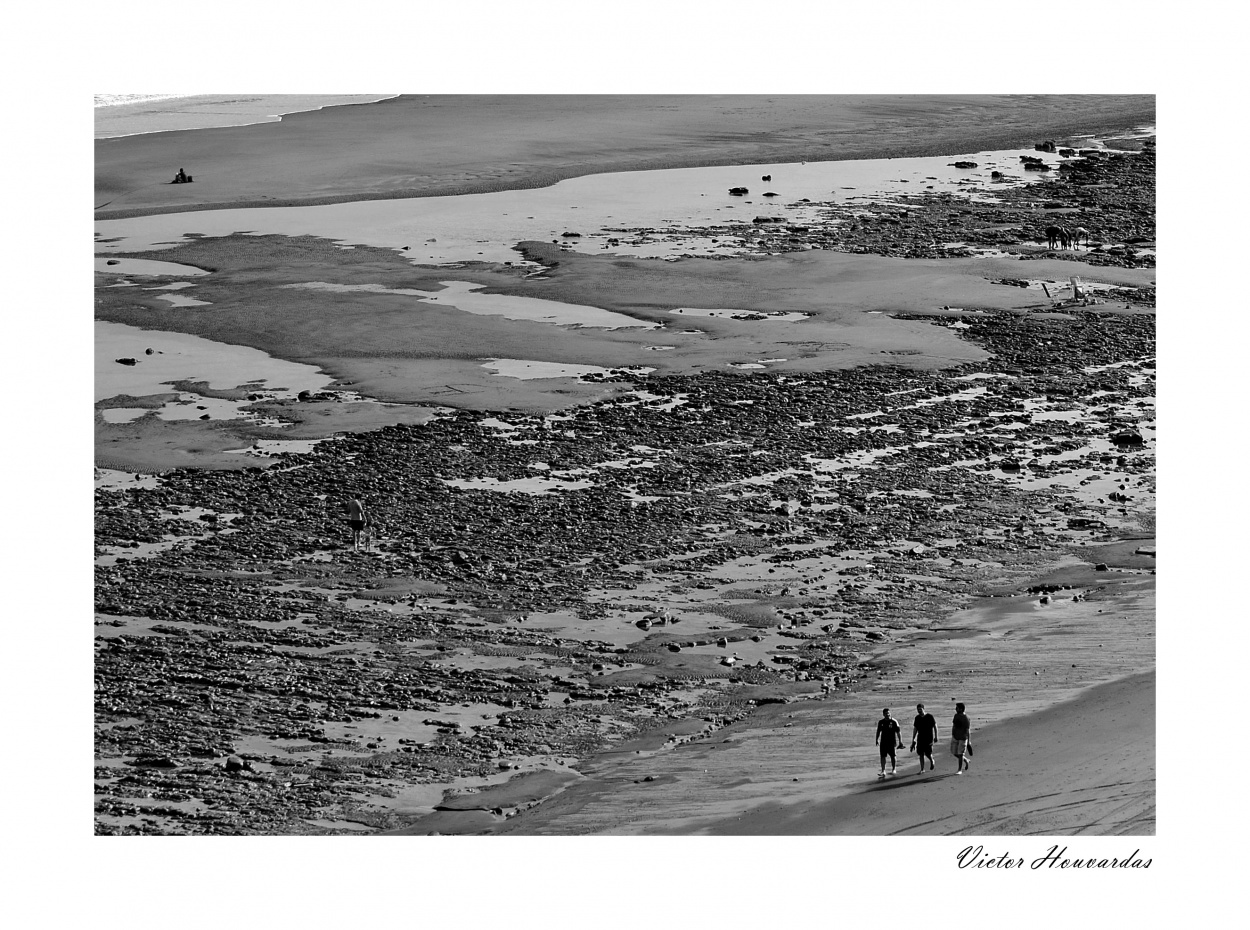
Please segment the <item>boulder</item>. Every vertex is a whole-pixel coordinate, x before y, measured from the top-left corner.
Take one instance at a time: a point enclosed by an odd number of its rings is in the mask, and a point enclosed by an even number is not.
[[[119,364],[130,366],[135,366],[137,363],[137,359],[130,357],[116,358],[115,361]]]
[[[749,192],[748,188],[742,187],[736,187],[728,189],[729,194],[736,196],[742,196],[748,194]]]
[[[974,169],[978,167],[978,163],[971,161],[956,161],[952,166],[960,169]]]

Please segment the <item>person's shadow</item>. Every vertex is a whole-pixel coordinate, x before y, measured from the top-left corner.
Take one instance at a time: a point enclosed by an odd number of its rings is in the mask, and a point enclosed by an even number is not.
[[[868,787],[865,792],[889,790],[918,786],[953,777],[956,773],[948,772],[941,775],[924,774],[898,775],[893,778],[889,777]]]

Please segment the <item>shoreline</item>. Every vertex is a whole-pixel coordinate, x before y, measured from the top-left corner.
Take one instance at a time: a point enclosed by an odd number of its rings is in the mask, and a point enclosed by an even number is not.
[[[1099,648],[1094,642],[1082,645],[1092,619],[1103,609],[1068,606],[1069,616],[1044,629],[1031,628],[1030,641],[1011,648],[1001,634],[1022,619],[1009,613],[987,622],[959,609],[871,658],[877,679],[831,698],[808,697],[758,709],[748,719],[648,758],[610,752],[585,761],[582,780],[523,809],[488,832],[524,835],[1000,835],[1038,833],[1153,833],[1155,656],[1151,644],[1135,667],[1116,669],[1123,656],[1074,680],[1058,680],[1067,661]],[[972,674],[980,634],[998,640],[993,659],[1005,670],[1018,660],[1046,665],[1039,683],[1017,701]],[[1114,629],[1100,629],[1093,638],[1122,639],[1154,615],[1153,575],[1136,582],[1126,571],[1110,600],[1084,603],[1115,603]],[[942,691],[954,684],[970,708],[976,753],[970,778],[955,778],[948,746],[950,704]],[[917,775],[917,756],[906,751],[915,702],[924,701],[939,721],[935,774]],[[869,739],[882,705],[891,707],[903,730],[896,777],[876,780],[877,754]],[[442,832],[455,832],[456,823],[445,814],[431,822]],[[420,819],[401,832],[422,834],[431,828]],[[1085,816],[1092,807],[1108,807],[1096,821]],[[1040,571],[1031,581],[1059,577],[1054,571]],[[486,788],[481,801],[490,807],[492,793]],[[479,822],[463,832],[487,832]],[[1130,767],[1141,756],[1141,771]]]
[[[239,128],[279,122],[285,117],[300,113],[310,113],[338,106],[361,106],[393,99],[401,95],[395,94],[365,101],[346,101],[338,103],[329,103],[311,107],[304,107],[267,114],[263,117],[245,122],[208,126],[182,127],[170,129],[156,129],[118,133],[114,135],[95,136],[93,141],[97,142],[175,132],[194,132],[211,129]],[[115,110],[120,107],[136,107],[175,100],[192,100],[198,98],[211,98],[219,95],[205,94],[193,95],[170,95],[138,101],[126,101],[96,105],[93,110]]]
[[[97,193],[94,217],[98,220],[262,206],[312,206],[360,201],[445,196],[547,187],[570,178],[602,173],[747,164],[957,155],[975,151],[1028,147],[1044,139],[1125,130],[1155,121],[1154,101],[1131,98],[1106,113],[1042,113],[1025,125],[985,130],[980,122],[932,126],[925,141],[875,129],[866,112],[870,104],[886,108],[890,103],[852,99],[831,102],[832,113],[816,110],[813,103],[802,100],[767,126],[762,116],[754,117],[760,128],[749,132],[745,122],[735,136],[716,126],[711,103],[680,152],[673,153],[669,127],[658,127],[651,138],[619,139],[601,129],[599,138],[580,136],[575,125],[569,131],[576,153],[572,161],[544,153],[541,139],[495,142],[494,120],[522,118],[511,110],[476,117],[466,112],[443,116],[445,132],[476,132],[477,156],[470,161],[446,159],[431,142],[425,152],[410,138],[381,141],[358,158],[387,159],[395,166],[355,182],[356,190],[326,190],[341,183],[342,172],[356,165],[350,150],[351,136],[370,127],[334,124],[326,110],[292,114],[293,119],[247,126],[169,132],[167,140],[144,134],[156,151],[132,153],[101,151],[100,143],[122,143],[131,137],[97,140],[97,179],[124,171],[134,182],[110,181],[120,188]],[[283,125],[304,144],[315,143],[319,162],[344,165],[336,175],[321,167],[255,177],[256,163],[234,158],[235,147],[255,149],[258,156],[272,146],[276,158],[285,140],[236,137],[242,130],[270,130]],[[220,188],[177,191],[178,196],[206,197],[195,202],[159,203],[150,189],[167,186],[148,179],[166,175],[165,164],[192,164],[202,155],[210,168],[191,167],[191,173],[203,177],[210,171],[228,178]],[[401,96],[360,106],[380,122],[393,115],[399,102],[414,110],[418,103]],[[598,126],[591,113],[569,115],[558,110],[564,97],[531,105],[548,107],[561,118],[589,120],[585,133]],[[107,205],[142,190],[148,202],[106,210]],[[407,161],[422,179],[418,186],[404,180],[418,175],[395,173]],[[398,114],[394,123],[407,126],[428,113]],[[505,122],[497,135],[522,131]],[[255,193],[231,192],[231,187],[254,186]],[[818,117],[830,120],[835,129],[823,129]],[[614,101],[595,101],[604,111]],[[202,143],[208,150],[197,154],[195,143]],[[629,114],[636,123],[647,114]],[[784,116],[789,123],[775,125]]]

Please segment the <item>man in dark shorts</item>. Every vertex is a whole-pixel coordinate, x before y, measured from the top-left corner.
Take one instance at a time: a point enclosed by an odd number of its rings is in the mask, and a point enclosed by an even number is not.
[[[935,718],[926,712],[923,704],[917,704],[917,713],[913,723],[913,736],[911,746],[912,751],[918,752],[920,759],[920,773],[925,772],[925,759],[928,758],[930,771],[935,768],[932,752],[932,747],[938,736],[938,730]]]
[[[889,708],[883,708],[883,718],[878,721],[875,742],[879,747],[881,771],[878,777],[884,779],[886,774],[885,769],[887,755],[891,763],[890,775],[896,774],[896,748],[901,742],[901,732],[897,721],[891,717]]]
[[[956,711],[952,723],[951,752],[958,760],[957,776],[970,768],[969,758],[972,754],[972,748],[970,742],[970,721],[964,712],[966,706],[962,703],[956,703]]]
[[[360,537],[362,532],[368,524],[369,520],[363,504],[358,498],[352,498],[346,504],[348,524],[351,529],[354,549],[359,549]]]

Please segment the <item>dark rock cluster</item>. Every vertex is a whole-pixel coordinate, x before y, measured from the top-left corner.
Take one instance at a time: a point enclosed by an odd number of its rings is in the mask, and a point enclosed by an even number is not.
[[[685,234],[738,243],[746,250],[771,253],[821,249],[909,258],[936,258],[972,255],[974,249],[993,249],[1030,259],[1055,255],[1096,266],[1155,267],[1155,147],[1148,142],[1140,152],[1083,151],[1081,156],[1059,164],[1058,176],[1020,187],[998,186],[988,189],[897,196],[878,204],[821,203],[821,222],[797,224],[779,218],[680,230]],[[1046,248],[1045,228],[1058,222],[1088,230],[1091,248],[1051,253]],[[969,200],[971,193],[991,195],[993,200]],[[617,229],[615,233],[636,234],[655,231]]]

